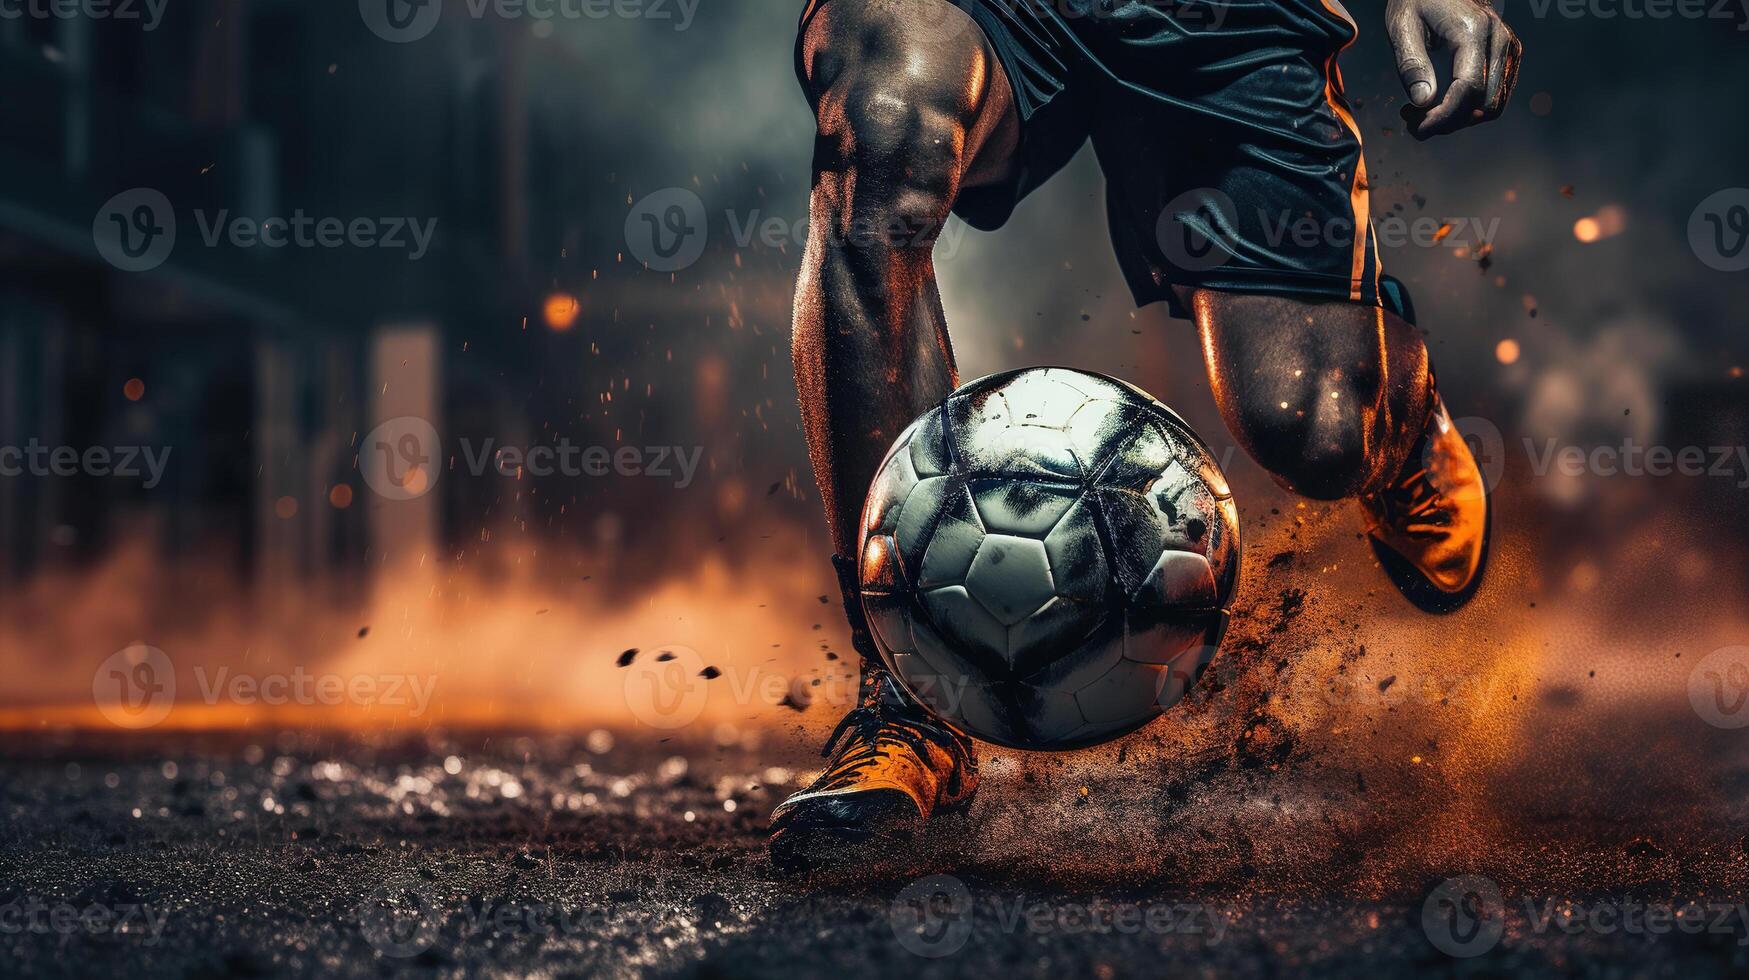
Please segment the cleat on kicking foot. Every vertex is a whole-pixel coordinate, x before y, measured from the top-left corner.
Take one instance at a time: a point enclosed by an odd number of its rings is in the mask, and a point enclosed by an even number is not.
[[[1484,478],[1465,439],[1452,422],[1442,400],[1437,400],[1425,433],[1392,486],[1359,499],[1368,516],[1368,535],[1376,556],[1398,589],[1419,608],[1434,613],[1450,612],[1467,603],[1482,582],[1488,555],[1492,506]]]
[[[779,805],[773,814],[769,846],[774,865],[781,871],[807,871],[865,861],[919,836],[930,817],[969,806],[979,780],[972,740],[940,721],[909,697],[884,669],[864,664],[859,703],[836,727],[822,754],[832,760],[817,780]]]

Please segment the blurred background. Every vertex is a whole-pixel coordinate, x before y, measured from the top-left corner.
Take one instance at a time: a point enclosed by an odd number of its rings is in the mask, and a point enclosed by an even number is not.
[[[624,672],[666,652],[735,686],[703,706],[721,736],[834,721],[851,666],[797,416],[788,352],[790,300],[806,223],[812,120],[792,75],[797,0],[646,0],[617,6],[166,0],[122,16],[18,16],[0,26],[0,391],[0,559],[0,721],[5,727],[335,725],[408,729],[467,724],[597,728],[650,722]],[[1508,647],[1566,678],[1613,671],[1622,697],[1641,697],[1648,666],[1745,642],[1749,385],[1749,277],[1732,261],[1749,214],[1740,96],[1749,73],[1746,19],[1570,17],[1514,0],[1504,10],[1528,52],[1514,105],[1496,124],[1422,145],[1407,138],[1379,11],[1356,5],[1363,36],[1341,64],[1371,158],[1375,212],[1445,230],[1386,250],[1385,267],[1411,287],[1446,396],[1501,473],[1500,567],[1470,618],[1438,629],[1397,606],[1345,507],[1301,506],[1234,450],[1208,395],[1192,329],[1160,308],[1134,310],[1106,242],[1099,171],[1089,151],[990,236],[953,226],[937,258],[964,378],[1025,364],[1066,364],[1124,376],[1180,410],[1227,459],[1256,559],[1303,547],[1296,588],[1322,581],[1333,616],[1366,624],[1361,644],[1450,649],[1459,660]],[[240,676],[379,678],[374,696],[271,698],[225,686]],[[1610,473],[1609,453],[1630,446],[1704,450],[1701,475]],[[1546,460],[1572,446],[1586,455],[1572,473]],[[1277,597],[1252,581],[1240,615]],[[165,713],[138,713],[170,684]],[[117,722],[106,689],[137,713]]]

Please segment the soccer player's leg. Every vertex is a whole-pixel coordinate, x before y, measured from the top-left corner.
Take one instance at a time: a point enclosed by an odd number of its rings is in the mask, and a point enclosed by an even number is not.
[[[826,507],[845,606],[862,664],[861,696],[825,746],[830,761],[819,779],[781,804],[773,814],[771,852],[777,866],[791,869],[845,862],[918,832],[932,814],[969,802],[978,780],[972,742],[916,704],[879,664],[858,596],[857,533],[863,500],[885,450],[908,423],[952,391],[957,378],[934,274],[933,243],[963,191],[1003,180],[1019,133],[1007,81],[983,34],[964,12],[943,0],[816,0],[805,14],[797,67],[818,120],[810,227],[795,305],[793,351],[804,426],[817,483]]]
[[[1371,228],[1373,181],[1368,174],[1361,129],[1344,95],[1338,56],[1359,34],[1341,3],[1220,5],[1221,18],[1194,23],[1166,17],[1095,39],[1133,74],[1100,101],[1110,108],[1094,136],[1107,173],[1114,243],[1138,302],[1166,300],[1197,321],[1219,405],[1240,443],[1284,485],[1311,497],[1362,501],[1377,555],[1399,588],[1424,609],[1451,609],[1467,600],[1480,580],[1486,557],[1488,502],[1479,469],[1438,399],[1424,347],[1400,287],[1381,274],[1378,244]],[[1233,49],[1249,45],[1252,56],[1235,60]],[[1146,54],[1165,49],[1178,57],[1147,59]]]
[[[1395,584],[1417,605],[1430,611],[1449,611],[1465,603],[1480,583],[1487,553],[1490,509],[1482,473],[1438,395],[1419,330],[1392,310],[1343,300],[1236,293],[1197,288],[1187,297],[1201,336],[1211,383],[1227,425],[1247,451],[1284,486],[1315,499],[1359,498],[1368,519],[1368,533],[1378,557]]]

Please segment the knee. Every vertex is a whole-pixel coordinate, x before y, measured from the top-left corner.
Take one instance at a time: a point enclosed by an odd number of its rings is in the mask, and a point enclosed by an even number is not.
[[[834,188],[833,217],[917,231],[946,220],[967,163],[969,131],[977,117],[978,79],[987,78],[986,54],[979,45],[945,46],[903,18],[869,14],[845,24],[827,25],[831,56],[823,45],[811,60],[807,81],[817,123],[815,171]]]
[[[846,95],[838,147],[840,163],[854,174],[855,196],[862,196],[869,217],[913,228],[945,219],[953,201],[964,165],[964,124],[926,80],[870,77],[856,78]]]
[[[1335,500],[1359,494],[1371,481],[1374,453],[1371,418],[1376,415],[1377,389],[1363,378],[1348,378],[1336,376],[1287,378],[1284,383],[1254,387],[1237,401],[1235,421],[1240,435],[1259,463],[1287,488],[1312,499]]]
[[[1346,419],[1338,423],[1313,426],[1307,433],[1306,440],[1300,451],[1279,462],[1278,479],[1301,495],[1318,500],[1337,500],[1355,496],[1371,483],[1371,463],[1373,456],[1364,426],[1354,420]]]

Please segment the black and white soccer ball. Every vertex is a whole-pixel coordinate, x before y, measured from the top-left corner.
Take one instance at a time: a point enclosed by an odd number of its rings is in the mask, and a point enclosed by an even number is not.
[[[1226,480],[1212,452],[1178,415],[1131,384],[1061,367],[997,374],[966,385],[918,419],[898,438],[879,469],[862,514],[860,576],[865,611],[884,663],[914,696],[955,726],[980,739],[1024,749],[1068,749],[1100,743],[1134,731],[1180,699],[1210,662],[1225,629],[1240,564],[1238,515]]]

